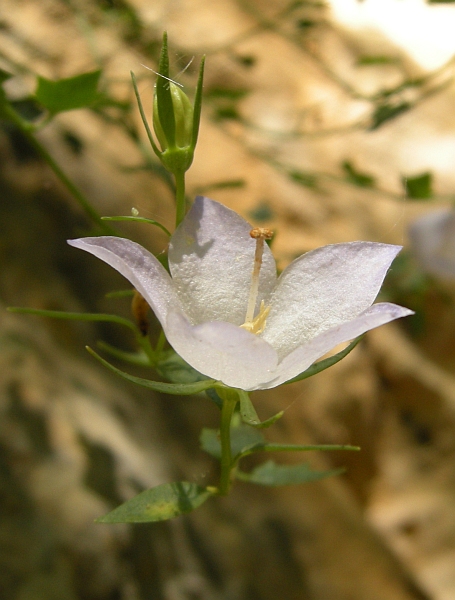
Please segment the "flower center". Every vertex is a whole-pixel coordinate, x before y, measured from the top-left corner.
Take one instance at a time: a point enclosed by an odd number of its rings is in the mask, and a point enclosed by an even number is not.
[[[265,240],[272,238],[273,232],[269,229],[257,227],[250,231],[250,236],[256,240],[256,245],[250,290],[245,322],[240,327],[255,334],[259,334],[264,331],[267,317],[270,311],[270,307],[266,307],[262,299],[259,312],[255,318],[254,314],[258,293],[260,269],[261,269],[264,244]]]

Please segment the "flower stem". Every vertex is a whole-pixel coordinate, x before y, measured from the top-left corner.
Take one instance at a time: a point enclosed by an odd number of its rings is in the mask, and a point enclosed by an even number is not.
[[[185,216],[186,212],[185,182],[185,171],[176,171],[174,172],[176,188],[176,228],[182,222]]]
[[[228,495],[231,484],[231,476],[232,470],[235,465],[232,458],[231,441],[231,421],[237,403],[239,399],[236,390],[227,388],[221,390],[217,390],[218,394],[223,400],[221,415],[220,437],[221,447],[221,468],[220,481],[218,491],[219,495]]]

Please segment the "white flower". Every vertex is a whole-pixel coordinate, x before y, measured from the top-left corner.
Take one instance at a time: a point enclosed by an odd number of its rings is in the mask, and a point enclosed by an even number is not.
[[[86,250],[109,264],[126,277],[148,302],[161,324],[170,344],[179,355],[198,371],[231,387],[249,390],[273,388],[303,372],[317,360],[340,343],[348,341],[375,327],[413,313],[408,309],[389,303],[373,304],[389,267],[401,247],[369,242],[354,242],[326,246],[303,255],[290,264],[277,279],[274,259],[262,235],[256,241],[250,236],[251,226],[235,212],[207,198],[197,197],[190,211],[172,236],[169,247],[170,275],[153,255],[135,242],[115,237],[95,237],[68,241],[71,245]],[[253,317],[248,305],[255,307]],[[262,265],[260,254],[263,245]]]
[[[418,219],[412,223],[409,229],[409,234],[412,252],[424,271],[433,275],[446,279],[455,279],[455,210],[451,209],[444,209],[428,213]]]

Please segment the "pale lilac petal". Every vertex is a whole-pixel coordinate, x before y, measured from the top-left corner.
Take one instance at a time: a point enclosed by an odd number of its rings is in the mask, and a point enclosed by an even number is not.
[[[207,198],[198,196],[184,220],[172,236],[169,248],[169,261],[171,274],[185,311],[194,325],[208,321],[224,321],[239,325],[245,321],[255,252],[255,241],[248,235],[252,227],[238,214],[222,205]],[[276,269],[274,257],[265,243],[257,307],[263,297],[267,299],[276,281]]]
[[[271,299],[271,307],[265,330],[261,336],[277,350],[280,360],[295,349],[320,334],[354,318],[368,308],[376,298],[388,269],[401,247],[392,245],[367,242],[353,242],[326,246],[312,251],[298,258],[285,269],[279,278]]]
[[[319,359],[339,344],[349,341],[374,328],[399,318],[413,314],[412,310],[390,303],[379,303],[373,305],[351,321],[344,323],[321,334],[292,352],[282,360],[276,371],[276,378],[263,383],[256,389],[269,389],[281,384],[303,372]]]
[[[268,344],[256,336],[233,324],[224,322],[207,322],[193,327],[185,317],[177,312],[170,311],[165,329],[168,341],[177,353],[196,370],[231,387],[249,390],[259,387],[262,382],[270,380],[276,369],[278,360],[275,350]]]
[[[70,245],[84,250],[101,259],[122,274],[145,299],[149,304],[164,328],[169,308],[181,311],[181,306],[172,281],[168,273],[156,258],[139,244],[123,238],[107,236],[100,237],[89,237],[67,241]]]
[[[455,210],[445,209],[439,211],[435,211],[427,214],[414,221],[410,227],[409,232],[413,253],[420,264],[424,271],[433,275],[444,278],[451,279],[455,278]]]

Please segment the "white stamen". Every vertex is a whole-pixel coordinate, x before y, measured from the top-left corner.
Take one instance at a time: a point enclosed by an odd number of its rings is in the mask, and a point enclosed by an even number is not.
[[[265,320],[269,311],[269,307],[265,308],[262,301],[258,316],[254,319],[254,314],[257,300],[259,285],[259,278],[262,260],[264,245],[264,240],[272,238],[273,234],[272,230],[257,227],[251,230],[249,235],[256,240],[256,245],[253,270],[249,297],[245,321],[242,327],[254,333],[261,333],[265,327]]]

